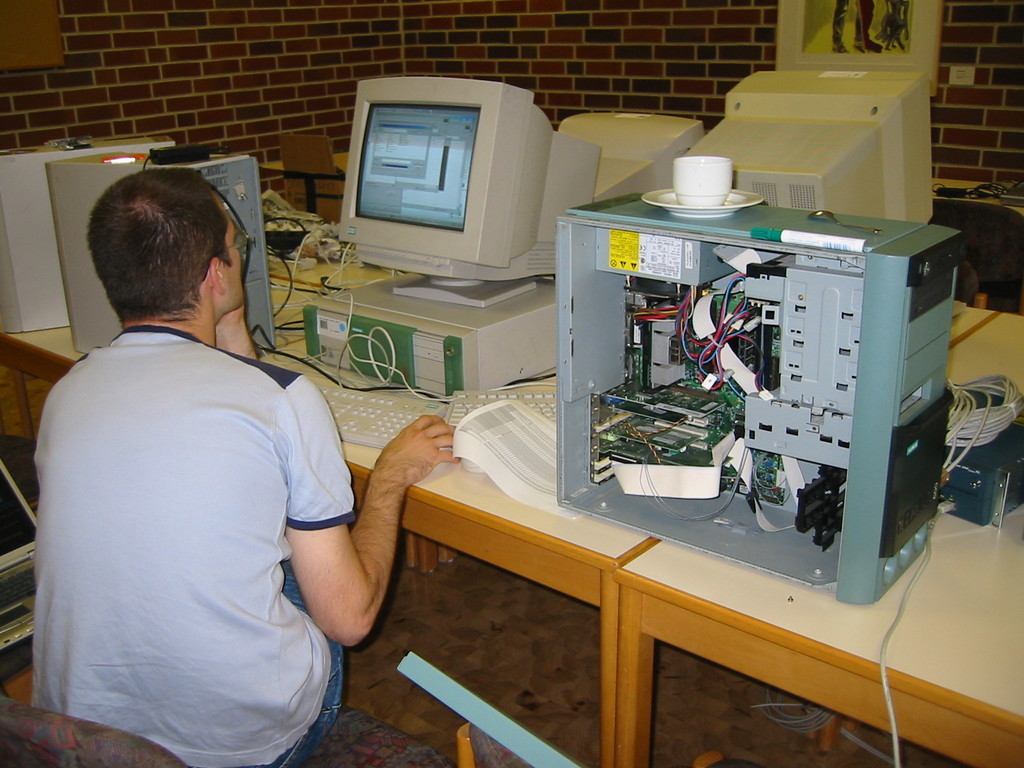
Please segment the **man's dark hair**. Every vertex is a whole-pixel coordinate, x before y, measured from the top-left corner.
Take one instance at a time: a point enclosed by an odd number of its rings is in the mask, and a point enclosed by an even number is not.
[[[197,171],[187,168],[160,168],[132,174],[114,183],[101,196],[91,212],[88,229],[88,243],[96,270],[111,303],[122,323],[146,320],[182,320],[191,316],[196,306],[199,287],[213,257],[231,263],[225,247],[227,220],[213,188]]]

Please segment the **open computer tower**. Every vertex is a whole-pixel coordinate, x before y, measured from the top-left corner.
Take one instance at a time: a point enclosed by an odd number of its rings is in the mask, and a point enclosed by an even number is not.
[[[786,244],[750,236],[778,230],[807,230],[846,245],[851,231],[807,219],[807,211],[753,206],[721,218],[685,218],[630,196],[573,209],[558,224],[558,503],[812,586],[835,589],[839,601],[867,604],[878,599],[924,550],[929,525],[937,510],[949,402],[945,374],[956,266],[962,258],[961,239],[955,230],[909,222],[850,218],[882,229],[852,250]]]

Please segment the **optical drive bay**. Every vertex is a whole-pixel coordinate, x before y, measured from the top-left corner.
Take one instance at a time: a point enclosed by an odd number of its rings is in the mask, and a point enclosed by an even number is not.
[[[396,295],[391,289],[408,281],[409,277],[372,283],[335,298],[316,297],[304,312],[307,353],[333,368],[340,366],[394,386],[410,386],[446,396],[459,389],[490,389],[548,372],[554,368],[557,320],[554,281],[540,278],[535,289],[483,308]]]

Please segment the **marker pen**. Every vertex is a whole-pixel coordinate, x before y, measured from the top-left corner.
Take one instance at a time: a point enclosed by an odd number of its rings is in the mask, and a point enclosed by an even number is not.
[[[784,230],[758,227],[751,230],[750,234],[751,238],[785,243],[818,247],[850,252],[863,252],[866,240],[862,239],[791,230]]]

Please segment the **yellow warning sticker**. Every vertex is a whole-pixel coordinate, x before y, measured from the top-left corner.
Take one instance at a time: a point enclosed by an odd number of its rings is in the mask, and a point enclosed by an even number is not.
[[[610,230],[609,235],[608,263],[611,268],[637,272],[639,265],[640,241],[640,233],[633,231]]]
[[[638,273],[662,279],[682,279],[684,264],[686,269],[693,269],[696,254],[695,243],[678,238],[633,231],[609,230],[608,264],[610,268]]]

